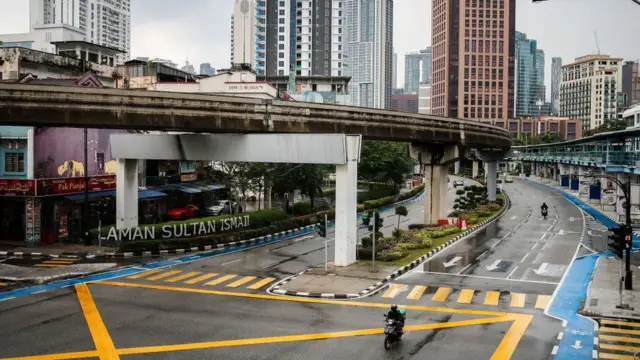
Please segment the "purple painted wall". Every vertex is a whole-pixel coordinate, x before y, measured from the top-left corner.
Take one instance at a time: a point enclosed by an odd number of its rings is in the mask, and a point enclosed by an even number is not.
[[[84,162],[84,136],[82,128],[38,128],[34,137],[34,174],[36,178],[56,178],[63,177],[84,176],[85,167]],[[95,129],[88,129],[88,176],[115,174],[115,161],[111,156],[111,151],[109,141],[110,134],[127,133],[127,130]],[[104,165],[102,170],[98,170],[99,153],[104,155]]]

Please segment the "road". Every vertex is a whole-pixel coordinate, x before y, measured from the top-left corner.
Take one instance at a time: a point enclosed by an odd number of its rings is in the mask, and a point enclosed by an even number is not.
[[[495,290],[501,287],[497,282],[482,289],[483,278],[472,278],[476,271],[469,268],[466,276],[452,276],[462,280],[443,282],[433,276],[451,276],[426,273],[414,273],[389,287],[367,298],[352,301],[272,296],[263,291],[277,279],[325,261],[322,241],[314,237],[288,241],[238,253],[223,255],[110,280],[78,285],[0,302],[0,311],[3,325],[0,329],[0,358],[32,356],[32,360],[85,358],[118,359],[396,359],[548,359],[560,324],[542,314],[542,309],[548,300],[546,296],[513,296]],[[383,347],[382,316],[391,303],[399,303],[408,308],[407,332],[402,342],[386,353]],[[521,255],[514,249],[504,251],[505,241],[495,247],[492,256],[507,260]],[[506,280],[506,275],[501,273],[495,281],[553,287],[549,284]],[[513,184],[514,189],[548,195],[543,191],[524,184]],[[421,219],[420,204],[410,206],[415,219]],[[522,232],[536,233],[542,230],[521,225]],[[523,206],[530,196],[523,196],[519,206],[514,201],[513,210]],[[540,259],[557,264],[564,259],[551,257]],[[495,234],[505,234],[507,230],[498,225]],[[478,260],[478,267],[486,265],[488,258]],[[526,270],[516,280],[528,279]],[[525,241],[522,235],[508,241]],[[575,242],[580,237],[567,233]],[[554,233],[547,240],[562,236]],[[35,356],[65,353],[47,357]]]

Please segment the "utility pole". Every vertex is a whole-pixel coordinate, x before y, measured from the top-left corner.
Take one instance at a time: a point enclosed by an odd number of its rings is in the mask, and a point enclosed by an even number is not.
[[[89,191],[88,162],[88,128],[85,127],[83,135],[84,141],[84,198],[83,205],[82,228],[82,232],[84,239],[84,245],[91,245],[89,235],[88,237],[89,217],[89,204],[88,195]]]
[[[625,192],[625,196],[626,204],[625,202],[626,228],[626,239],[625,237],[626,246],[625,283],[625,290],[632,290],[632,273],[630,265],[631,250],[632,244],[632,233],[633,235],[631,220],[631,174],[626,174],[628,175],[626,187]]]

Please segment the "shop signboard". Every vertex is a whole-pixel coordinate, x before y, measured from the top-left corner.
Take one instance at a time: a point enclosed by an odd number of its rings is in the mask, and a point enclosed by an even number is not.
[[[123,229],[117,229],[113,226],[109,228],[107,235],[102,239],[116,242],[123,241],[148,240],[163,238],[164,239],[185,238],[195,236],[204,236],[213,234],[217,232],[223,232],[248,227],[250,222],[250,215],[243,215],[217,220],[205,221],[189,223],[182,223],[166,224],[161,227],[153,226],[147,226]]]
[[[26,225],[25,240],[26,243],[32,246],[37,246],[40,242],[40,212],[41,204],[39,199],[35,198],[27,198],[25,202],[25,220]]]
[[[37,195],[41,196],[52,195],[65,195],[77,193],[81,193],[85,191],[85,177],[74,177],[72,178],[67,178],[37,179]],[[112,190],[116,189],[116,177],[113,175],[107,175],[105,176],[95,176],[89,178],[88,189],[89,192]]]
[[[196,161],[185,160],[181,160],[180,163],[180,174],[195,173],[196,171]]]
[[[0,179],[0,196],[35,196],[36,192],[35,180],[11,179]]]
[[[196,181],[198,178],[197,173],[191,173],[187,174],[181,174],[180,176],[181,182],[187,182]]]

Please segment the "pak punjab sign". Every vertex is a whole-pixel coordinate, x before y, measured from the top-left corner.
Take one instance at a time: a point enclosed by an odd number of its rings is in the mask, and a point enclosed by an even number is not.
[[[107,235],[103,240],[120,241],[151,240],[161,238],[165,239],[178,238],[183,238],[195,236],[204,236],[219,232],[223,232],[241,228],[248,227],[250,218],[249,215],[245,215],[218,220],[204,221],[191,223],[173,224],[163,225],[159,234],[156,234],[157,227],[149,226],[124,229],[117,229],[114,227],[110,227]]]
[[[73,178],[67,178],[37,179],[37,195],[41,196],[50,195],[64,195],[76,193],[80,193],[85,191],[85,177],[75,177]],[[115,175],[108,175],[104,176],[95,176],[89,178],[88,187],[89,192],[110,190],[114,190],[116,187],[116,179]]]

